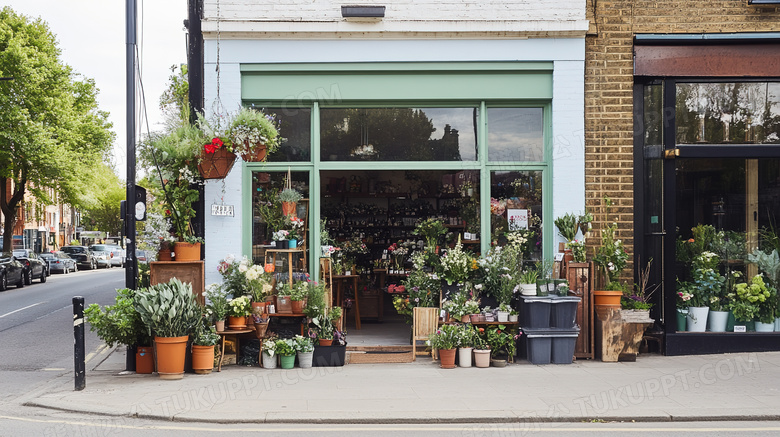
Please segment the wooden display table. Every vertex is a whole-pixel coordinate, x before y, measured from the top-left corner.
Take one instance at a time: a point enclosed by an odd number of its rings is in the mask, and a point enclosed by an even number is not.
[[[217,371],[220,372],[223,361],[224,360],[225,342],[226,337],[230,336],[235,338],[236,344],[236,360],[237,362],[240,350],[240,335],[254,332],[254,330],[247,329],[235,330],[231,330],[227,329],[224,331],[217,331],[217,334],[220,335],[221,348]]]

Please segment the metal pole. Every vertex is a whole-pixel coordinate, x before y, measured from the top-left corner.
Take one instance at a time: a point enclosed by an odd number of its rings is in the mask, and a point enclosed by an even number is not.
[[[74,349],[74,362],[75,384],[75,390],[79,391],[84,389],[86,384],[85,377],[85,354],[84,317],[83,313],[84,307],[84,297],[77,296],[72,299],[73,309]]]
[[[135,176],[136,171],[135,134],[136,129],[135,116],[136,111],[135,104],[135,70],[136,22],[136,0],[126,0],[126,128],[127,172],[126,177],[127,183],[125,217],[124,223],[126,227],[125,233],[127,240],[126,250],[125,281],[126,288],[136,289],[137,267],[137,262],[135,254],[136,247],[135,194]]]

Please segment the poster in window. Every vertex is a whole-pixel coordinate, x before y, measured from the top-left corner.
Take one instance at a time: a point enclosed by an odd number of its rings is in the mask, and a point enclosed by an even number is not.
[[[524,230],[528,230],[528,217],[529,219],[528,209],[507,209],[507,215],[509,226],[509,231]]]

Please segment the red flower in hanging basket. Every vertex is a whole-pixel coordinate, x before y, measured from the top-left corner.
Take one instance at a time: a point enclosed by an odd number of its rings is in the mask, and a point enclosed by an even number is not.
[[[207,154],[212,154],[214,153],[224,145],[223,141],[216,137],[212,139],[211,143],[207,143],[204,145],[204,149]]]

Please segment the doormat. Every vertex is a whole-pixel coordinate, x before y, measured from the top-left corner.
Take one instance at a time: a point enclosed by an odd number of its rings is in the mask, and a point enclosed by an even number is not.
[[[350,364],[368,364],[391,363],[411,363],[413,360],[412,351],[348,351]]]

